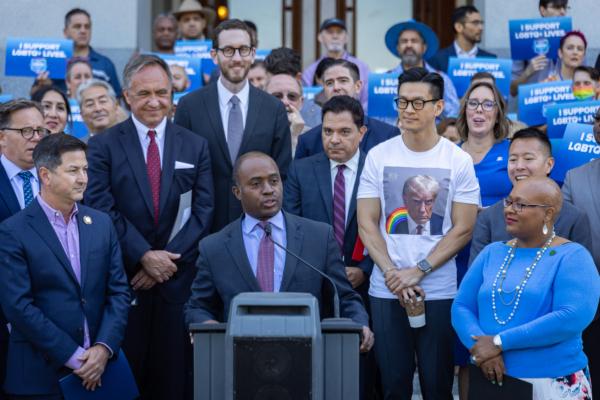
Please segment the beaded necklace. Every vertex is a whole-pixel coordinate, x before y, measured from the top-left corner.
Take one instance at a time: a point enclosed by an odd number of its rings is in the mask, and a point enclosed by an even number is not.
[[[553,230],[552,234],[541,249],[537,251],[534,260],[531,265],[525,269],[525,275],[519,284],[512,290],[508,291],[503,288],[508,269],[515,255],[517,240],[515,239],[510,247],[494,280],[492,287],[492,305],[493,315],[496,322],[501,325],[506,325],[514,316],[518,308],[521,296],[527,283],[540,260],[556,236],[556,234]],[[505,305],[509,306],[514,303],[513,307],[508,317],[504,320],[500,319],[497,313],[496,300],[496,291],[501,302]],[[505,302],[503,297],[505,293],[510,294],[515,293],[510,301]]]

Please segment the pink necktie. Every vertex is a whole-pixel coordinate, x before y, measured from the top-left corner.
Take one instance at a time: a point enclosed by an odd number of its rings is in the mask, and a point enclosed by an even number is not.
[[[260,287],[265,292],[274,292],[274,244],[267,236],[266,232],[264,230],[268,223],[267,221],[262,221],[258,223],[261,225],[263,232],[263,236],[260,242],[259,246],[256,277]]]
[[[345,230],[345,178],[343,173],[346,167],[345,165],[341,164],[337,166],[337,172],[334,183],[333,212],[333,222],[334,236],[340,247],[341,252],[343,248]]]
[[[150,139],[150,143],[147,150],[147,172],[151,189],[154,212],[154,221],[156,225],[158,225],[159,217],[159,202],[161,178],[161,169],[159,149],[155,139],[157,133],[153,130],[148,131],[148,136]]]

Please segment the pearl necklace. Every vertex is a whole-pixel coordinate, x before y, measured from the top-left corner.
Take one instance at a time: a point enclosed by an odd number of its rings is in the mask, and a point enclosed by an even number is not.
[[[494,318],[497,323],[501,325],[506,325],[514,316],[518,308],[521,296],[527,283],[540,260],[556,236],[556,234],[553,230],[552,234],[541,249],[537,251],[536,256],[530,267],[525,268],[525,275],[519,284],[513,290],[509,291],[504,290],[503,286],[509,266],[515,255],[517,241],[515,239],[503,261],[503,262],[494,280],[492,287],[492,309]],[[501,301],[505,305],[510,305],[514,302],[513,307],[507,319],[503,320],[497,315],[496,298],[497,291]],[[502,299],[503,293],[512,293],[516,292],[511,301],[507,303]]]

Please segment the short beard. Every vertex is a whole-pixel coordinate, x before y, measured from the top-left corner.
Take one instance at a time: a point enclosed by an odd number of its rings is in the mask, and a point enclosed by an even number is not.
[[[416,66],[421,63],[422,60],[423,59],[415,54],[402,54],[401,57],[402,64],[407,67],[411,68]]]

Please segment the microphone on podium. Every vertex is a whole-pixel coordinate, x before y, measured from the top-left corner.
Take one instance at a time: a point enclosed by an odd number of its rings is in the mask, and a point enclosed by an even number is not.
[[[330,276],[317,268],[308,262],[298,255],[292,252],[277,242],[272,238],[272,229],[271,224],[267,224],[263,229],[268,239],[275,245],[283,250],[288,254],[292,256],[303,264],[307,266],[316,272],[329,281],[329,282],[333,288],[333,295],[334,317],[336,319],[340,318],[339,301],[339,296],[336,284]]]

